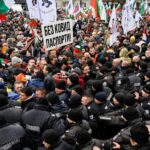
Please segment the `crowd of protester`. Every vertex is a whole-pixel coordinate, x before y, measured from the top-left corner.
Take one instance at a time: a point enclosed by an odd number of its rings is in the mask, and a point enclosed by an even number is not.
[[[47,51],[43,44],[43,42],[40,38],[35,42],[30,43],[30,40],[33,36],[30,26],[26,24],[26,16],[16,12],[9,12],[7,15],[7,20],[0,24],[0,119],[0,150],[81,150],[110,150],[114,149],[127,150],[150,150],[150,142],[149,138],[150,130],[150,44],[150,22],[143,19],[140,23],[140,28],[130,31],[127,35],[123,34],[123,30],[119,18],[117,24],[119,33],[116,41],[110,48],[109,44],[111,31],[108,27],[108,23],[89,18],[82,20],[80,19],[74,23],[73,29],[74,39],[73,43],[62,47]],[[36,27],[38,36],[42,38],[42,33],[39,21]],[[143,40],[143,32],[147,30],[146,39]]]

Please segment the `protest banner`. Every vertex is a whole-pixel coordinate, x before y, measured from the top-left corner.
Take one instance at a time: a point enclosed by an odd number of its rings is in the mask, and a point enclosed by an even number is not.
[[[46,24],[51,23],[49,22],[55,21],[57,20],[57,16],[56,1],[54,0],[46,0],[48,1],[42,0],[27,0],[27,4],[29,12],[30,18],[32,18],[37,19],[41,21],[41,23]]]
[[[43,36],[44,44],[45,45],[47,50],[51,50],[65,45],[69,44],[73,42],[73,29],[72,20],[68,19],[70,20],[56,21],[58,22],[52,22],[48,25],[42,25],[42,32]]]

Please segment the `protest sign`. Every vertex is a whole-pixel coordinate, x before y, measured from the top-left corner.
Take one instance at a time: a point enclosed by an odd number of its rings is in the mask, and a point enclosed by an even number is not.
[[[47,24],[53,21],[56,21],[57,19],[56,1],[54,0],[46,0],[48,1],[44,0],[27,0],[27,4],[29,12],[30,18],[32,18],[40,20],[43,24]]]
[[[48,25],[42,25],[42,32],[43,36],[44,44],[45,45],[47,50],[51,50],[65,45],[69,44],[73,42],[73,29],[72,20],[63,20],[65,21],[61,21],[53,22]]]

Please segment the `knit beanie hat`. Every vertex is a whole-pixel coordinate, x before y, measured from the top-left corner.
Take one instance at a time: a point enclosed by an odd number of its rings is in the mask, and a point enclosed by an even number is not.
[[[77,75],[73,74],[69,76],[69,78],[72,84],[78,84],[79,83],[79,79]]]
[[[83,98],[79,95],[72,95],[70,99],[70,103],[69,104],[70,108],[75,108],[81,105],[81,98]]]
[[[124,101],[124,93],[120,92],[119,92],[117,93],[116,93],[114,97],[115,97],[118,102],[122,104]]]
[[[22,63],[22,59],[18,57],[15,56],[11,58],[11,62],[13,66],[15,64],[18,63]]]
[[[76,137],[77,141],[79,144],[79,145],[83,146],[81,145],[84,145],[92,140],[91,135],[86,131],[84,130],[82,131],[78,133],[77,133]]]
[[[135,98],[133,94],[129,93],[125,94],[124,95],[124,105],[131,106],[133,106],[135,103]]]
[[[15,78],[16,81],[20,81],[24,83],[28,80],[26,80],[26,75],[22,73],[19,73]]]
[[[150,94],[150,84],[148,84],[143,87],[143,91],[149,94]]]
[[[145,76],[149,78],[150,78],[150,71],[146,72]]]
[[[48,94],[46,98],[49,103],[53,105],[54,104],[58,103],[59,102],[59,98],[57,94],[55,93],[51,93],[49,94]]]
[[[63,80],[59,81],[56,85],[56,88],[64,90],[66,89],[66,82]]]
[[[8,99],[5,95],[1,94],[0,95],[0,107],[2,107],[8,104]]]
[[[139,63],[139,67],[140,66],[142,70],[147,70],[148,64],[146,62],[142,61]]]
[[[74,72],[78,74],[79,75],[83,74],[82,73],[82,71],[79,67],[75,67],[72,72]]]
[[[80,45],[76,45],[74,49],[72,50],[76,53],[82,53],[82,47]]]
[[[95,99],[96,99],[101,102],[105,102],[107,98],[106,93],[104,92],[99,92],[95,95]]]
[[[75,85],[77,86],[74,86],[72,90],[73,90],[81,96],[83,95],[83,90],[81,86],[79,85]]]
[[[82,121],[83,117],[82,112],[77,110],[76,110],[73,109],[69,111],[68,116],[69,119],[76,122],[76,123],[80,123]]]
[[[139,116],[138,112],[137,112],[136,108],[132,107],[128,107],[123,113],[123,117],[128,121],[133,121],[133,120],[138,118]]]
[[[131,139],[132,139],[140,145],[147,143],[149,140],[149,133],[147,127],[143,124],[139,124],[134,126],[130,129],[130,135]]]
[[[97,91],[101,91],[102,89],[102,82],[100,80],[96,80],[94,81],[93,81],[92,85],[95,90]]]
[[[49,144],[51,145],[55,145],[58,141],[59,143],[60,138],[59,133],[58,134],[57,130],[53,129],[49,129],[45,131],[42,136],[43,141],[44,141]]]

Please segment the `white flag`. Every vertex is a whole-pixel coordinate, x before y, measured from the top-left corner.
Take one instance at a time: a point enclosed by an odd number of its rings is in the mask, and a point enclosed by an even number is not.
[[[111,28],[113,28],[114,24],[116,24],[117,19],[116,14],[116,9],[114,5],[112,12],[109,24],[110,29]]]
[[[148,2],[149,1],[145,0],[145,6],[144,7],[146,11],[148,8]]]
[[[127,11],[128,15],[127,13],[128,19],[128,32],[135,29],[136,27],[135,20],[133,16],[134,16],[133,11],[133,7],[132,9],[130,5],[128,5],[127,9],[129,9]]]
[[[102,21],[103,19],[106,23],[107,20],[107,16],[106,11],[104,4],[102,0],[100,0],[99,3],[100,11],[100,15]]]
[[[32,18],[40,20],[40,16],[39,9],[37,1],[27,0],[26,0],[29,12],[30,19],[31,18]]]
[[[127,32],[128,32],[135,29],[136,27],[135,21],[133,15],[133,10],[130,5],[130,3],[126,3],[128,4],[125,4],[122,12],[122,25],[124,33],[127,34]]]
[[[140,26],[140,19],[142,19],[142,17],[140,13],[139,14],[138,10],[136,10],[135,19],[136,27],[139,28]]]
[[[66,8],[66,11],[71,15],[73,15],[74,10],[73,5],[73,0],[69,0],[68,4]]]
[[[48,0],[44,2],[44,0],[38,0],[39,2],[40,17],[40,19],[43,24],[47,24],[51,22],[53,22],[57,20],[57,16],[56,1],[54,0]]]
[[[51,22],[52,21],[56,21],[57,17],[56,5],[56,1],[54,0],[46,0],[48,1],[38,0],[35,1],[31,0],[27,0],[27,3],[29,11],[30,18],[35,18],[39,20],[44,24],[47,24]]]
[[[109,27],[111,28],[112,34],[110,37],[110,46],[111,46],[116,42],[117,38],[117,23],[116,10],[115,6],[114,5],[112,12],[111,19],[110,17]]]

